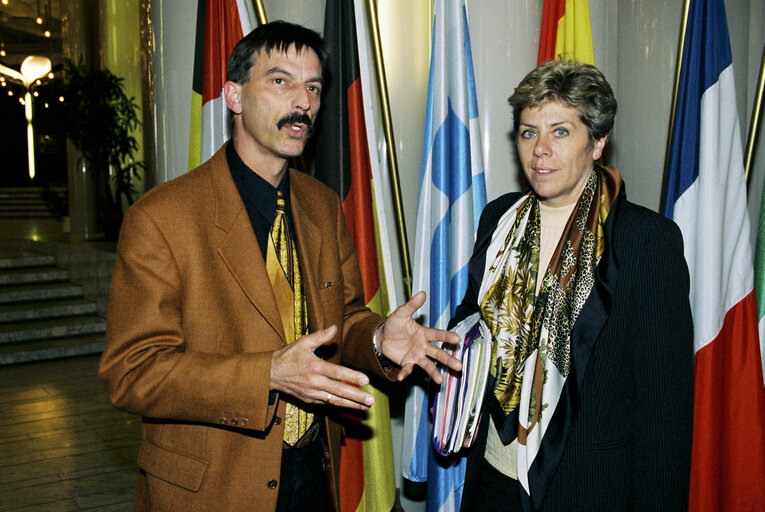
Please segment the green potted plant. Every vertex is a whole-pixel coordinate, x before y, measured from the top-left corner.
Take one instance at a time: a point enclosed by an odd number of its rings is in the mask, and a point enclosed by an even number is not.
[[[134,200],[135,187],[132,181],[136,174],[144,169],[143,163],[134,161],[133,152],[137,150],[137,142],[131,133],[140,123],[138,119],[138,107],[133,97],[128,97],[125,92],[122,78],[116,76],[107,69],[96,69],[68,60],[64,63],[65,79],[63,92],[66,115],[66,135],[81,153],[92,171],[94,183],[96,214],[99,228],[109,240],[116,240],[123,217],[123,203],[130,205]]]

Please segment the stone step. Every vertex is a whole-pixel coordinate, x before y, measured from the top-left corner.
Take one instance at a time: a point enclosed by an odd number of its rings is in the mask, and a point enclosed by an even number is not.
[[[0,270],[0,286],[6,286],[23,284],[28,283],[44,283],[65,281],[69,280],[69,274],[68,270],[53,266],[48,267],[37,267],[21,268],[6,270]]]
[[[41,210],[26,211],[22,210],[15,210],[13,211],[0,211],[0,218],[9,219],[22,218],[26,219],[33,218],[52,218],[56,216],[49,210],[45,211]]]
[[[34,192],[38,193],[38,194],[47,190],[51,190],[55,192],[66,192],[67,187],[63,185],[57,185],[50,187],[0,187],[0,194],[14,194],[23,192],[30,193]]]
[[[0,304],[5,304],[64,298],[82,297],[82,285],[65,282],[60,283],[29,284],[9,286],[0,288]]]
[[[8,304],[0,305],[0,323],[28,321],[39,320],[72,316],[92,315],[96,313],[97,307],[95,303],[85,299],[63,299],[58,300],[16,304]]]
[[[16,268],[38,267],[47,266],[53,266],[56,264],[56,260],[54,256],[24,251],[19,251],[19,256],[0,258],[0,270]]]
[[[9,205],[0,203],[0,215],[8,215],[18,213],[30,214],[47,215],[51,210],[47,204],[37,204],[15,205]]]
[[[0,188],[0,199],[11,199],[15,197],[42,197],[43,194],[48,194],[52,192],[60,197],[66,197],[68,193],[68,189],[65,187],[52,187],[48,189],[40,187],[6,188]]]
[[[0,198],[0,205],[6,206],[11,205],[32,205],[47,204],[45,200],[40,197],[31,197],[12,197]]]
[[[6,365],[84,355],[102,353],[104,345],[104,336],[100,334],[92,335],[62,338],[58,339],[15,344],[0,345],[0,365]]]
[[[17,199],[0,199],[0,209],[7,210],[16,208],[21,209],[40,209],[48,207],[48,203],[45,199],[25,198],[19,198]]]
[[[47,320],[26,322],[13,322],[0,325],[0,344],[15,343],[56,338],[70,337],[100,333],[104,333],[106,328],[106,320],[95,315],[52,319]]]
[[[46,204],[46,199],[42,196],[38,194],[33,195],[20,195],[6,196],[0,195],[0,204],[39,204],[37,203]],[[62,196],[49,196],[52,197],[57,197],[63,200],[66,198]]]

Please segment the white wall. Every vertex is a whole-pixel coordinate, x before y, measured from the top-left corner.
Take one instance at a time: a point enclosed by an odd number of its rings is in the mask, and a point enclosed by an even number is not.
[[[590,0],[596,63],[606,75],[618,96],[619,110],[608,154],[608,162],[622,169],[630,199],[657,210],[660,195],[682,6],[681,1]],[[543,0],[468,0],[474,61],[477,80],[489,198],[520,186],[513,146],[509,139],[510,115],[506,100],[519,80],[535,65]],[[430,25],[430,0],[381,0],[378,4],[394,126],[410,244],[414,237],[422,121]],[[162,0],[154,3],[152,16],[156,40],[155,67],[156,130],[158,139],[158,183],[186,170],[192,58],[196,9],[194,0]],[[739,115],[745,132],[753,100],[763,39],[765,12],[762,0],[730,0],[726,1],[738,90]],[[324,0],[265,0],[268,19],[286,19],[322,31]]]
[[[630,200],[656,210],[660,199],[682,6],[681,0],[590,0],[596,64],[610,80],[620,106],[606,161],[622,170]],[[468,0],[470,29],[476,77],[489,199],[520,187],[519,172],[510,135],[511,121],[506,99],[523,76],[535,66],[543,0]],[[378,0],[379,14],[409,242],[414,248],[422,127],[429,55],[431,0]],[[157,136],[157,182],[165,181],[186,171],[190,97],[196,0],[155,0],[151,9],[155,34],[155,132]],[[765,36],[765,0],[726,0],[738,95],[738,109],[745,141]],[[320,32],[323,26],[324,0],[265,0],[267,17],[301,23]],[[762,157],[756,163],[752,211],[758,212],[763,170]],[[404,502],[406,510],[423,510],[422,504]],[[394,443],[400,435],[398,420],[394,420]]]

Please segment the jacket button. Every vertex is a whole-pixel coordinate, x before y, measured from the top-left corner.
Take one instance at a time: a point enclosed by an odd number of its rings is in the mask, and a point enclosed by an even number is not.
[[[277,480],[273,479],[269,479],[267,483],[267,485],[270,489],[274,489],[276,488],[278,484]]]
[[[233,418],[230,420],[230,424],[235,426],[238,425],[238,421],[237,418]]]
[[[228,424],[228,420],[225,418],[220,418],[219,421],[220,424],[224,425]]]
[[[240,421],[241,425],[244,426],[248,425],[248,419],[246,418],[242,418]]]
[[[277,415],[276,414],[273,421],[275,425],[279,425],[281,422],[281,418]]]

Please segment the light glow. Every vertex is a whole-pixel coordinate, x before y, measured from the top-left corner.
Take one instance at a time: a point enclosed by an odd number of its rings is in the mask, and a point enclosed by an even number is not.
[[[25,87],[26,91],[24,98],[19,98],[19,102],[24,105],[27,122],[28,156],[29,175],[32,180],[35,176],[34,133],[32,119],[33,121],[33,103],[31,94],[29,89],[31,84],[35,83],[39,84],[41,83],[39,79],[51,73],[51,62],[49,58],[40,56],[28,56],[23,61],[20,68],[20,72],[6,66],[0,64],[0,72],[15,79],[22,81]],[[13,96],[13,90],[8,90],[8,96]],[[46,30],[46,37],[50,37],[50,32]],[[42,23],[42,19],[38,18],[38,23]],[[5,86],[4,78],[1,85]],[[4,5],[7,5],[7,0],[4,0]],[[39,95],[35,90],[34,96]],[[63,101],[63,97],[60,97],[60,101]],[[2,55],[5,55],[4,50]]]
[[[35,165],[34,142],[34,132],[32,124],[32,102],[30,93],[27,91],[25,98],[26,102],[25,107],[25,114],[27,121],[28,154],[29,168],[29,173],[30,179],[34,179],[35,175]]]

